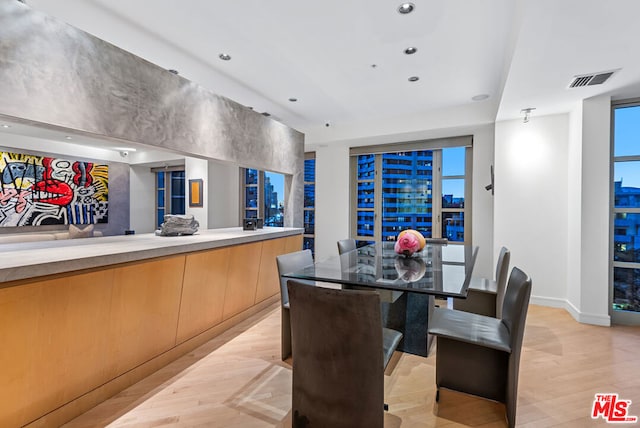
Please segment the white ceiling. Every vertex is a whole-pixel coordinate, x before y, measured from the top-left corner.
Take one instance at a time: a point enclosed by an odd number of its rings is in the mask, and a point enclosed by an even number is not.
[[[606,93],[618,98],[640,96],[640,57],[638,53],[640,0],[428,0],[413,0],[415,11],[405,16],[396,12],[400,0],[326,0],[314,2],[295,0],[214,0],[25,0],[28,4],[168,69],[177,69],[180,75],[258,111],[271,113],[275,118],[305,133],[307,143],[313,144],[378,135],[392,135],[446,127],[462,127],[521,117],[520,109],[535,106],[534,116],[572,111],[582,99]],[[603,85],[568,90],[567,86],[575,75],[614,69],[622,69]],[[410,45],[419,49],[413,56],[402,53]],[[473,95],[488,94],[486,101],[472,101]],[[222,61],[217,56],[224,52],[232,56],[231,61]],[[408,82],[409,76],[420,76],[419,82]]]

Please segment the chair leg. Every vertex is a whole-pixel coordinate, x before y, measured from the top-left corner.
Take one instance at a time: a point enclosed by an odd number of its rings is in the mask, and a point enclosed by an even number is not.
[[[439,402],[440,394],[440,390],[438,387],[436,390],[435,401],[438,402]]]
[[[508,423],[508,427],[511,428],[515,427],[516,417],[517,401],[518,379],[519,364],[515,358],[511,358],[509,362],[509,370],[507,382],[507,387],[505,401],[506,415]]]
[[[281,358],[284,362],[292,353],[291,340],[290,314],[288,309],[283,307],[281,310]]]

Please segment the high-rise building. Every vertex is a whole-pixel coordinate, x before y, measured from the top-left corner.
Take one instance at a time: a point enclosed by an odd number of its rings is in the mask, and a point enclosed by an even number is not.
[[[382,240],[394,240],[400,231],[409,228],[418,230],[426,236],[432,236],[432,221],[433,151],[413,151],[411,152],[388,153],[382,154]],[[358,159],[358,209],[374,209],[374,197],[375,155],[360,155]],[[358,211],[357,232],[358,236],[374,236],[374,211]]]
[[[264,217],[265,215],[264,224],[267,226],[271,226],[282,227],[284,219],[283,212],[284,208],[283,205],[278,202],[278,192],[274,190],[274,187],[269,176],[265,173],[264,184]]]
[[[640,214],[621,212],[614,215],[614,262],[622,262],[637,263],[640,259],[640,239],[637,239],[640,234]],[[622,268],[614,268],[614,277],[613,304],[615,309],[622,310],[640,311],[640,269]],[[640,188],[632,187],[623,187],[622,180],[614,182],[615,207],[637,207],[640,202]]]
[[[400,231],[410,228],[420,231],[426,236],[432,236],[432,215],[433,151],[412,151],[414,152],[385,153],[382,157],[382,240],[394,240]]]

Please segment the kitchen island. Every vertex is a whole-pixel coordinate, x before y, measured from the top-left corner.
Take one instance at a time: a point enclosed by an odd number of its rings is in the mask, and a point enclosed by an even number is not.
[[[302,228],[267,228],[255,231],[243,231],[241,227],[203,231],[191,236],[165,237],[146,234],[0,245],[0,364],[3,381],[0,386],[0,426],[58,426],[110,397],[279,299],[279,281],[275,260],[275,256],[302,249]]]

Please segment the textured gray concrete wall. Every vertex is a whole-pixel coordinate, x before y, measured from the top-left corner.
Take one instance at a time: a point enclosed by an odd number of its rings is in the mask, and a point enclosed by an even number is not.
[[[285,226],[303,226],[303,176],[304,134],[270,119],[104,41],[37,11],[15,0],[0,0],[0,115],[36,123],[40,125],[63,128],[101,137],[142,143],[191,155],[231,162],[243,166],[289,174]]]
[[[115,162],[107,162],[109,169],[109,219],[108,224],[102,225],[96,225],[96,230],[102,230],[104,235],[123,235],[125,230],[130,228],[130,169],[128,164]]]

